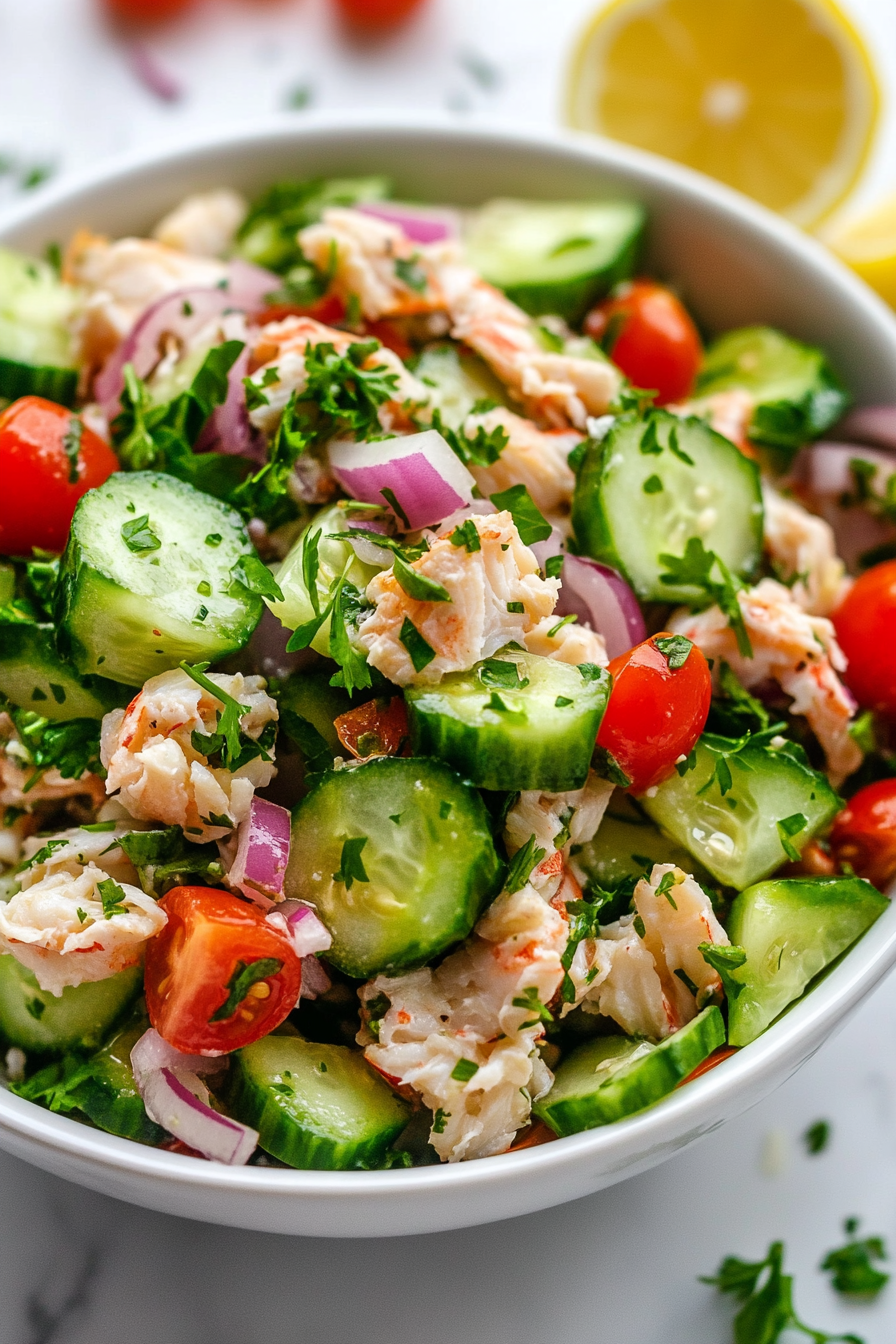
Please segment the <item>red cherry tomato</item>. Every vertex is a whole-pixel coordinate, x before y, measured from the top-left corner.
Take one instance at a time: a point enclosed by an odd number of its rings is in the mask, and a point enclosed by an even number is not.
[[[838,640],[849,662],[844,679],[860,704],[885,716],[896,717],[896,559],[872,567],[858,578],[833,617]]]
[[[337,294],[326,295],[312,304],[305,306],[287,303],[270,305],[260,312],[254,320],[260,325],[280,321],[292,316],[308,316],[326,325],[333,326],[345,320],[346,308],[343,301]]]
[[[597,736],[597,744],[610,752],[632,781],[631,791],[640,793],[670,776],[678,759],[692,750],[706,722],[711,700],[711,675],[705,658],[697,646],[692,646],[682,666],[673,669],[656,641],[673,637],[661,633],[638,645],[609,663],[613,685],[608,705]]]
[[[193,6],[194,0],[103,0],[107,10],[116,18],[138,23],[153,23],[172,18]]]
[[[422,0],[335,0],[336,6],[345,20],[354,27],[371,31],[388,29],[401,23],[420,7]]]
[[[888,779],[866,786],[857,792],[835,819],[830,836],[831,849],[838,861],[850,865],[858,876],[865,878],[883,891],[896,877],[896,779]]]
[[[187,1053],[216,1055],[236,1050],[273,1031],[296,1005],[301,987],[301,962],[286,935],[269,925],[260,909],[222,890],[199,887],[178,887],[169,892],[159,903],[168,916],[167,926],[148,944],[145,969],[146,1002],[153,1027],[174,1047]]]
[[[681,303],[671,291],[651,281],[636,280],[619,286],[612,296],[595,307],[585,319],[585,332],[599,342],[609,333],[612,344],[609,356],[636,387],[656,389],[656,403],[660,405],[688,398],[692,390],[701,359],[701,342],[694,323]]]
[[[41,398],[29,396],[12,403],[0,416],[0,554],[28,556],[35,547],[57,552],[64,549],[75,507],[79,499],[90,489],[103,483],[118,467],[118,460],[107,444],[81,422],[69,409]]]

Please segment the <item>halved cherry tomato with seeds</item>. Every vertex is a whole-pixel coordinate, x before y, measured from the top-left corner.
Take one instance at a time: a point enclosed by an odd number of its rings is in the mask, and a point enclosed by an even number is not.
[[[848,661],[844,679],[860,705],[896,719],[896,560],[890,560],[870,568],[855,581],[842,603],[832,616],[838,641]]]
[[[701,342],[694,323],[677,297],[668,289],[652,281],[639,279],[619,285],[610,297],[592,309],[585,321],[585,332],[605,347],[612,361],[637,387],[656,390],[656,403],[661,405],[687,398],[692,391],[701,360]]]
[[[333,723],[340,742],[356,759],[365,760],[375,756],[388,756],[397,755],[408,740],[409,732],[405,701],[400,697],[394,697],[390,700],[378,699],[370,701],[337,717]]]
[[[680,637],[661,632],[610,662],[608,669],[614,679],[611,694],[597,737],[597,745],[609,752],[631,781],[632,792],[640,793],[672,775],[677,761],[691,752],[705,725],[711,702],[711,674],[706,660],[700,649]]]
[[[859,877],[863,877],[883,891],[896,879],[896,779],[887,779],[869,785],[859,790],[835,819],[830,836],[831,849],[839,863],[849,865]]]
[[[145,973],[146,1002],[153,1027],[172,1045],[183,1052],[214,1056],[236,1050],[268,1034],[283,1021],[296,1004],[301,988],[301,962],[287,936],[268,923],[261,909],[218,889],[185,886],[173,889],[159,903],[168,916],[167,926],[147,946]]]

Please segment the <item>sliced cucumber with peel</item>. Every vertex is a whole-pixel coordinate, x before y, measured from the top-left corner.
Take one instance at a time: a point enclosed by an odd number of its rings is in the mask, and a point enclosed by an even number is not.
[[[848,877],[820,877],[765,881],[749,887],[735,899],[727,926],[732,943],[745,949],[746,963],[730,975],[742,988],[736,996],[728,995],[729,1041],[738,1047],[751,1043],[791,1003],[799,998],[812,980],[860,937],[888,906],[890,901],[865,880]]]
[[[633,201],[553,202],[494,199],[474,214],[466,234],[467,255],[474,269],[526,311],[534,315],[557,314],[574,323],[581,319],[591,305],[620,281],[633,275],[647,216],[643,206]]]
[[[68,406],[73,406],[78,380],[68,323],[76,303],[76,291],[61,281],[49,264],[0,247],[0,397],[12,401],[26,395],[38,395]]]
[[[98,677],[80,677],[71,665],[61,660],[56,652],[54,627],[48,624],[34,625],[5,625],[0,650],[0,693],[17,706],[35,711],[49,720],[64,721],[76,718],[101,718],[110,710],[126,702],[126,694],[120,684]]]
[[[558,1067],[551,1091],[532,1109],[557,1135],[566,1136],[616,1121],[641,1111],[667,1095],[725,1041],[725,1024],[720,1010],[713,1004],[659,1045],[620,1036],[598,1037],[576,1048]]]
[[[811,769],[802,750],[791,743],[749,745],[727,759],[732,785],[723,793],[716,771],[719,755],[701,740],[695,749],[695,766],[680,776],[677,772],[638,801],[659,826],[693,855],[718,882],[741,889],[763,878],[788,860],[783,840],[800,852],[810,839],[832,819],[842,803],[823,774]]]
[[[804,443],[817,438],[841,416],[850,402],[850,397],[832,370],[822,350],[795,340],[769,327],[754,326],[735,330],[720,337],[707,348],[697,384],[696,399],[735,389],[743,389],[753,396],[754,406],[748,429],[749,437],[758,442],[793,453]]]
[[[494,847],[488,814],[478,792],[440,761],[412,758],[382,758],[324,775],[293,813],[291,854],[285,881],[286,895],[311,902],[334,938],[325,959],[356,979],[413,969],[425,963],[468,934],[488,899],[497,893],[503,869]]]
[[[241,517],[228,506],[170,475],[148,472],[119,472],[81,498],[75,511],[69,541],[61,563],[55,604],[60,646],[81,673],[97,674],[128,685],[138,685],[181,662],[214,661],[244,646],[260,619],[262,600],[234,581],[234,567],[241,557],[255,554]],[[147,528],[128,544],[127,525],[147,516]]]
[[[670,568],[661,555],[683,556],[692,537],[718,556],[733,573],[748,578],[754,574],[762,553],[763,509],[758,468],[729,441],[694,416],[685,419],[657,410],[644,419],[629,413],[618,418],[601,444],[590,441],[578,475],[572,506],[573,527],[580,552],[620,570],[643,601],[688,601],[705,597],[705,593],[692,585],[664,584],[661,577]]]
[[[60,1054],[72,1049],[95,1050],[125,1011],[141,992],[143,979],[142,965],[133,966],[104,980],[64,988],[60,998],[40,989],[34,974],[8,953],[0,956],[0,1037],[31,1054]]]
[[[410,1118],[410,1109],[367,1064],[361,1053],[343,1046],[313,1043],[292,1035],[270,1035],[237,1052],[228,1109],[234,1117],[258,1130],[260,1147],[290,1166],[301,1169],[340,1170],[380,1166],[391,1143],[398,1137]]]
[[[503,405],[507,402],[506,390],[484,361],[474,354],[446,341],[425,346],[414,367],[414,372],[427,388],[431,407],[438,410],[445,425],[458,430],[477,403],[488,401]]]
[[[617,791],[613,796],[596,833],[591,840],[573,847],[571,853],[574,870],[588,881],[604,888],[611,887],[624,877],[641,876],[650,871],[654,863],[671,863],[693,876],[702,886],[709,877],[705,870],[683,846],[667,837],[651,820],[643,815],[623,792]]]
[[[405,692],[413,749],[417,755],[439,757],[479,787],[495,790],[542,790],[554,792],[581,788],[587,777],[597,732],[609,698],[610,676],[602,669],[589,667],[586,679],[576,666],[507,648],[469,671],[447,675],[436,687],[410,687]]]

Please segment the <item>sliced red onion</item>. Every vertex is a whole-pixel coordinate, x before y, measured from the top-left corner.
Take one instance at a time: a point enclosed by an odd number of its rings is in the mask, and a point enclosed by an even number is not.
[[[226,1068],[226,1059],[219,1057],[210,1057],[188,1054],[178,1051],[171,1045],[153,1028],[149,1028],[134,1045],[130,1058],[135,1077],[138,1083],[149,1074],[166,1067],[205,1076],[215,1074]]]
[[[330,465],[336,478],[351,497],[365,502],[382,504],[394,498],[399,526],[412,531],[437,524],[473,500],[474,478],[435,429],[419,433],[370,443],[335,442],[329,446]]]
[[[835,426],[833,432],[839,439],[864,443],[896,451],[896,405],[876,405],[854,408]]]
[[[231,367],[228,376],[228,392],[225,402],[214,409],[195,446],[195,452],[214,451],[225,454],[243,456],[262,464],[267,459],[267,449],[264,437],[250,422],[243,383],[249,368],[250,351],[247,344]]]
[[[857,484],[850,464],[857,460],[867,463],[876,469],[871,488],[879,495],[885,495],[888,480],[896,471],[896,457],[884,450],[853,444],[822,441],[801,450],[794,463],[791,478],[798,492],[810,507],[827,521],[834,531],[837,552],[851,571],[856,569],[863,554],[894,539],[896,529],[890,521],[873,515],[862,505],[844,506],[841,502],[844,496],[854,496]]]
[[[617,571],[590,558],[565,554],[561,576],[561,589],[555,612],[561,616],[574,614],[604,638],[610,660],[625,652],[646,638],[646,627],[639,603],[631,588]]]
[[[223,291],[229,298],[229,306],[241,309],[249,313],[254,313],[264,308],[272,294],[282,287],[282,279],[278,275],[241,258],[234,258],[227,264],[228,274],[227,288]]]
[[[267,921],[273,924],[287,933],[299,957],[303,959],[329,949],[332,943],[332,936],[311,905],[297,900],[285,900],[267,915]]]
[[[408,238],[423,245],[460,237],[460,217],[457,211],[390,202],[362,202],[356,208],[363,213],[400,227]]]
[[[175,1137],[210,1160],[229,1165],[245,1165],[257,1146],[259,1136],[257,1131],[214,1110],[210,1104],[208,1091],[195,1075],[182,1076],[170,1069],[165,1068],[150,1074],[138,1085],[148,1116]]]
[[[248,817],[238,827],[235,857],[227,875],[229,884],[241,891],[246,897],[267,909],[283,897],[283,884],[289,857],[291,825],[290,814],[287,809],[262,798],[253,797]]]
[[[171,73],[162,66],[153,52],[142,41],[132,41],[127,48],[132,70],[141,85],[161,101],[168,102],[178,102],[183,95],[183,87]]]
[[[552,525],[550,536],[544,540],[532,543],[530,547],[536,557],[538,563],[543,571],[549,558],[563,553],[565,542],[564,535],[556,525]]]

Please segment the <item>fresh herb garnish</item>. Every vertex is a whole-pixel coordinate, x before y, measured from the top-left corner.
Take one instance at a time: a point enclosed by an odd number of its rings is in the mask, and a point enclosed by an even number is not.
[[[661,877],[660,881],[655,890],[656,897],[664,896],[675,911],[678,909],[677,904],[671,894],[671,890],[676,884],[676,880],[674,871],[668,871]]]
[[[682,635],[655,638],[653,642],[655,646],[665,658],[670,670],[677,670],[684,666],[693,646],[692,642]]]
[[[510,513],[523,544],[528,545],[548,538],[551,534],[551,526],[536,507],[525,485],[517,484],[507,489],[490,496],[491,501],[498,510],[506,510]]]
[[[473,553],[481,551],[481,540],[475,524],[472,519],[466,519],[463,524],[459,524],[450,535],[449,539],[452,544],[457,547],[463,546],[468,553]]]
[[[409,519],[404,509],[398,500],[394,491],[388,487],[383,487],[380,492],[396,516],[403,524],[406,530],[410,530],[410,524]]]
[[[523,990],[521,995],[512,998],[511,1002],[512,1006],[522,1009],[535,1015],[532,1019],[521,1023],[520,1030],[524,1030],[538,1025],[542,1023],[553,1023],[553,1016],[548,1008],[541,1002],[537,987],[529,986]]]
[[[250,707],[238,702],[221,687],[204,675],[209,663],[202,663],[192,666],[182,660],[179,665],[182,670],[207,693],[223,705],[223,710],[217,714],[217,727],[215,737],[221,739],[220,743],[214,743],[219,750],[222,745],[225,768],[234,769],[234,763],[241,753],[240,730],[240,721],[242,714],[247,713]],[[211,739],[206,739],[210,749],[198,748],[207,756],[212,754]]]
[[[485,687],[509,690],[519,690],[529,685],[529,678],[520,676],[520,665],[514,661],[510,661],[497,658],[490,658],[485,660],[480,664],[477,674],[480,681]]]
[[[439,1107],[435,1113],[432,1126],[432,1132],[436,1134],[440,1134],[444,1133],[448,1119],[451,1117],[451,1113],[446,1111]]]
[[[332,875],[335,882],[342,883],[349,891],[355,881],[369,882],[369,878],[366,872],[361,856],[363,850],[369,841],[367,836],[352,838],[344,838],[342,848],[340,866],[339,870]]]
[[[396,258],[394,265],[396,275],[406,287],[417,293],[424,294],[427,288],[427,275],[419,264],[417,256],[415,255],[408,258]]]
[[[733,976],[733,972],[744,965],[747,959],[745,950],[741,946],[716,944],[707,941],[699,944],[698,948],[704,961],[720,976],[727,999],[732,1002],[736,999],[745,986]]]
[[[152,552],[159,549],[161,545],[161,541],[150,525],[148,513],[125,522],[121,527],[120,534],[126,547],[134,554],[142,554]]]
[[[661,479],[657,474],[653,474],[644,481],[642,488],[644,493],[649,494],[654,494],[662,492],[664,487]]]
[[[478,1073],[480,1066],[475,1062],[465,1058],[459,1058],[451,1072],[450,1077],[455,1080],[462,1083],[466,1083]]]
[[[660,583],[677,587],[695,587],[702,590],[708,600],[704,605],[714,602],[720,607],[735,635],[741,656],[752,659],[753,653],[737,594],[745,587],[731,572],[725,563],[715,552],[706,550],[700,537],[689,537],[684,556],[678,557],[665,553],[660,554],[659,559],[667,568],[660,576]],[[712,578],[712,571],[717,568],[720,576],[719,580]]]
[[[512,895],[522,889],[529,880],[533,871],[542,861],[546,854],[546,850],[537,846],[534,832],[526,842],[514,855],[510,862],[505,883],[505,890]]]
[[[105,918],[109,920],[116,915],[128,913],[126,903],[126,894],[121,886],[111,878],[98,882],[97,890],[101,898]]]
[[[278,973],[282,968],[283,962],[276,958],[262,958],[249,962],[238,960],[231,976],[225,986],[228,993],[224,1002],[209,1019],[209,1023],[224,1021],[233,1016],[239,1006],[247,997],[255,985]]]
[[[418,422],[421,429],[428,427],[436,430],[446,441],[460,460],[466,465],[471,464],[484,467],[492,465],[498,460],[509,442],[509,436],[503,425],[498,424],[488,431],[482,424],[478,424],[473,435],[468,434],[464,427],[454,430],[444,422],[440,412],[437,407],[432,413],[429,425],[425,426],[422,421]],[[473,413],[477,413],[477,407],[473,407]]]
[[[628,788],[632,783],[632,779],[620,764],[612,752],[601,746],[595,746],[592,758],[592,767],[597,775],[621,788]]]
[[[34,768],[23,787],[23,793],[27,793],[36,786],[48,770],[57,769],[63,779],[78,780],[87,772],[106,777],[100,758],[100,721],[93,719],[74,719],[61,722],[52,722],[33,712],[6,703],[5,711],[12,719],[29,764]]]
[[[811,1155],[816,1155],[824,1151],[829,1145],[831,1134],[831,1126],[829,1121],[823,1119],[815,1122],[807,1128],[802,1137],[807,1151]]]
[[[283,602],[283,594],[273,574],[256,554],[242,554],[235,563],[231,572],[233,580],[251,593],[261,597]]]
[[[419,601],[442,602],[452,602],[451,595],[443,585],[414,569],[401,555],[396,553],[393,562],[393,573],[399,585],[408,596]]]
[[[792,838],[804,830],[808,824],[808,819],[801,813],[797,813],[776,822],[776,827],[780,841],[786,855],[794,862],[798,862],[800,858],[800,852],[793,843]]]
[[[546,559],[544,566],[545,578],[560,578],[562,573],[564,557],[561,553],[560,555],[551,556]]]
[[[410,620],[405,616],[399,635],[399,640],[405,648],[411,659],[415,672],[419,673],[435,659],[436,652]]]
[[[860,1221],[854,1217],[844,1221],[844,1231],[849,1239],[845,1245],[829,1252],[822,1261],[820,1269],[831,1274],[831,1286],[843,1296],[874,1300],[891,1278],[889,1273],[874,1266],[872,1261],[886,1261],[888,1256],[883,1238],[876,1236],[859,1240],[856,1236]]]

